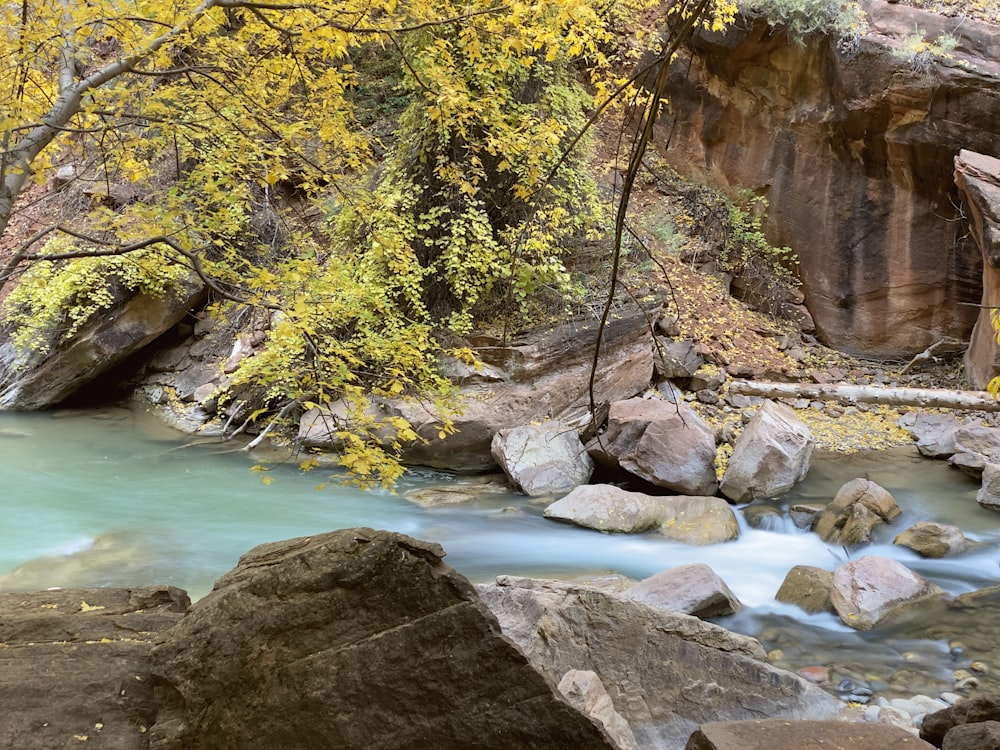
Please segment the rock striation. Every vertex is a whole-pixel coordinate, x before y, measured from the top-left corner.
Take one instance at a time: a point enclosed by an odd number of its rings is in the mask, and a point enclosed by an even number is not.
[[[1000,159],[962,149],[954,159],[954,178],[968,215],[970,228],[982,258],[983,270],[981,307],[973,330],[970,344],[965,357],[965,372],[970,384],[984,389],[991,379],[1000,374],[1000,349],[990,312],[1000,306]]]
[[[758,17],[734,24],[724,33],[702,33],[671,69],[669,113],[662,123],[670,160],[681,172],[732,194],[747,189],[769,201],[765,228],[772,243],[796,250],[805,299],[821,339],[840,350],[858,354],[911,355],[944,338],[965,339],[976,318],[977,308],[959,303],[980,303],[981,257],[961,218],[952,161],[962,148],[1000,157],[1000,37],[995,26],[969,19],[957,20],[907,6],[873,0],[863,3],[871,24],[854,56],[839,53],[834,40],[817,35],[799,45]],[[952,33],[959,42],[951,58],[932,61],[927,72],[916,70],[904,47],[917,28],[928,42]]]

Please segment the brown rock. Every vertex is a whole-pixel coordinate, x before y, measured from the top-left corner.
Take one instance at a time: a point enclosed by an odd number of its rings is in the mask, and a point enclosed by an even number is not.
[[[890,522],[902,512],[889,492],[870,480],[859,478],[848,482],[840,488],[833,500],[816,521],[815,530],[825,541],[851,545],[861,544],[870,541],[873,527]]]
[[[506,638],[467,580],[443,564],[441,547],[388,532],[354,529],[264,545],[243,556],[236,569],[226,574],[152,652],[152,662],[162,699],[151,750],[185,747],[270,748],[391,748],[398,750],[489,748],[613,748],[602,729],[564,702]]]
[[[954,526],[932,522],[918,522],[900,534],[894,539],[893,543],[914,550],[923,557],[932,558],[939,558],[963,552],[968,547],[968,541],[960,528]]]
[[[920,737],[937,747],[941,747],[946,736],[952,728],[962,725],[990,721],[995,722],[1000,721],[1000,694],[991,694],[962,701],[945,709],[929,714],[925,717],[920,729]]]
[[[1000,721],[986,721],[955,726],[945,736],[941,750],[1000,750]]]
[[[606,432],[589,443],[588,450],[597,463],[621,469],[654,485],[688,495],[707,495],[713,492],[716,484],[715,463],[716,451],[714,433],[695,412],[684,404],[660,399],[633,398],[612,403]]]
[[[933,746],[916,738],[910,733],[900,728],[867,723],[804,721],[793,722],[771,719],[749,721],[713,722],[701,725],[688,741],[684,750],[931,750]]]
[[[831,590],[833,579],[833,573],[813,566],[798,565],[790,569],[775,596],[776,601],[793,604],[810,613],[829,611],[835,611],[831,599]]]
[[[981,305],[964,362],[966,376],[975,387],[985,388],[991,379],[1000,373],[1000,349],[991,319],[991,311],[1000,306],[1000,159],[962,149],[954,159],[954,178],[969,214],[971,232],[982,258],[983,272]]]
[[[131,589],[70,589],[32,593],[0,594],[0,712],[0,747],[27,750],[93,746],[113,750],[145,750],[148,746],[147,730],[157,718],[148,656],[155,642],[180,619],[190,602],[181,589],[151,586]]]

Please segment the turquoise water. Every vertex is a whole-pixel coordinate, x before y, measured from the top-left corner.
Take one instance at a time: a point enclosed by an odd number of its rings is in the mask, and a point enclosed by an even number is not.
[[[574,578],[618,573],[637,579],[692,561],[710,564],[746,606],[744,613],[721,623],[743,632],[774,631],[774,644],[822,642],[839,653],[871,650],[872,636],[851,632],[829,614],[808,615],[772,600],[788,569],[800,563],[832,570],[849,556],[876,554],[896,558],[954,594],[997,584],[1000,573],[1000,514],[983,510],[973,500],[978,484],[941,462],[917,458],[914,451],[856,457],[817,457],[807,481],[775,505],[780,508],[798,500],[827,502],[845,481],[864,475],[893,492],[904,514],[868,548],[847,552],[782,522],[769,531],[744,527],[738,542],[697,548],[646,535],[608,536],[542,518],[544,504],[513,493],[485,493],[469,503],[427,509],[407,499],[407,492],[459,481],[442,474],[415,471],[402,482],[397,492],[363,492],[330,483],[324,490],[315,487],[329,477],[322,469],[303,474],[293,464],[273,466],[269,486],[251,468],[257,460],[232,443],[200,442],[181,435],[142,415],[119,409],[36,414],[0,413],[0,590],[167,583],[187,589],[195,600],[209,591],[215,579],[235,565],[240,555],[259,543],[357,526],[387,529],[442,543],[453,566],[477,583],[503,574]],[[924,560],[890,542],[895,534],[920,519],[957,524],[979,544],[975,550],[950,560]],[[799,663],[834,659],[812,646],[796,657]],[[877,648],[891,661],[901,648],[885,643]]]

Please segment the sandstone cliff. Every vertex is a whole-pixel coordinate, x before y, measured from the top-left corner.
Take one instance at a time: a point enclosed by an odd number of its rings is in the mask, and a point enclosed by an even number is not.
[[[963,148],[995,155],[1000,136],[1000,34],[995,26],[874,0],[865,5],[872,25],[855,56],[842,55],[831,40],[816,36],[799,46],[760,19],[739,20],[726,34],[703,34],[674,66],[661,142],[669,143],[667,156],[682,172],[727,191],[750,189],[769,200],[767,231],[774,244],[791,246],[799,255],[805,299],[823,341],[845,352],[888,356],[912,354],[945,337],[967,338],[976,316],[975,308],[959,303],[979,303],[981,256],[970,236],[952,174],[954,156]],[[959,42],[951,57],[935,59],[927,72],[918,71],[901,51],[908,36],[917,32],[930,41],[951,33]]]

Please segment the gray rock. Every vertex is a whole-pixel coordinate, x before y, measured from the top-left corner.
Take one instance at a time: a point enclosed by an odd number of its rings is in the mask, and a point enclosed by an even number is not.
[[[497,467],[490,451],[493,437],[500,430],[526,424],[542,415],[559,422],[570,423],[587,414],[591,363],[594,357],[595,337],[591,319],[581,318],[549,331],[509,345],[483,346],[475,348],[477,356],[494,374],[494,382],[460,385],[457,400],[459,413],[452,415],[454,433],[439,438],[440,415],[423,403],[394,403],[387,405],[393,414],[407,418],[422,439],[403,447],[404,463],[469,473],[493,470]],[[634,396],[647,388],[653,373],[653,359],[646,314],[637,308],[625,310],[606,327],[594,384],[595,402],[612,402]],[[495,380],[502,373],[503,381]]]
[[[545,517],[609,533],[638,533],[658,528],[663,521],[664,512],[662,499],[636,492],[630,492],[611,485],[599,484],[578,487],[565,496],[546,507],[544,511]]]
[[[720,577],[709,566],[701,563],[680,566],[664,571],[641,581],[623,593],[626,598],[660,609],[687,614],[701,618],[707,618],[732,615],[743,607],[737,597]]]
[[[599,722],[617,746],[618,750],[639,750],[633,734],[627,722],[615,709],[611,698],[601,680],[594,672],[571,669],[561,679],[558,686],[560,693],[578,710]]]
[[[867,556],[840,566],[834,571],[831,595],[833,605],[842,622],[858,630],[870,630],[890,619],[897,619],[913,610],[916,605],[945,595],[939,587],[918,575],[897,561],[882,557]]]
[[[788,491],[807,475],[815,442],[810,432],[789,407],[770,400],[764,402],[737,440],[719,489],[726,497],[735,502],[747,502],[755,499],[774,497]]]
[[[364,529],[349,530],[262,545],[242,557],[237,568],[225,575],[150,654],[161,701],[152,750],[184,747],[329,749],[333,747],[406,750],[488,748],[614,748],[604,731],[557,696],[552,682],[540,676],[502,633],[468,581],[442,563],[442,548],[401,535]]]
[[[857,478],[844,484],[831,502],[816,521],[815,530],[826,542],[855,545],[870,542],[874,526],[892,522],[901,512],[895,500],[889,492],[875,483],[863,478]]]
[[[925,558],[939,558],[961,553],[967,549],[968,541],[959,527],[933,522],[918,522],[900,534],[894,539],[893,543],[913,550]]]
[[[581,443],[576,430],[553,422],[540,425],[527,425],[499,431],[494,437],[491,446],[491,453],[513,484],[529,496],[536,496],[565,493],[589,481],[594,467],[593,462]]]
[[[715,462],[716,451],[714,433],[690,407],[656,398],[646,399],[635,398],[612,403],[606,431],[588,444],[588,451],[597,463],[624,470],[659,487],[690,495],[711,495],[716,485]]]
[[[480,594],[499,619],[505,634],[517,643],[538,669],[556,681],[570,668],[596,672],[607,689],[616,709],[629,723],[640,748],[679,748],[701,722],[723,719],[748,719],[764,715],[783,719],[832,718],[843,706],[840,701],[795,675],[765,663],[763,650],[757,641],[687,615],[666,612],[573,584],[502,576],[495,585],[479,586]]]
[[[942,414],[923,412],[907,414],[902,424],[916,440],[917,449],[922,455],[933,458],[946,458],[956,452],[955,433],[961,425],[958,419],[953,413]]]
[[[172,327],[205,298],[206,287],[192,274],[176,292],[157,297],[131,293],[115,301],[115,315],[95,315],[67,342],[52,341],[52,349],[48,353],[24,355],[16,353],[11,342],[5,340],[0,347],[0,408],[16,410],[35,410],[55,406],[95,379],[140,350]]]
[[[662,379],[679,379],[691,377],[705,362],[698,352],[694,343],[689,341],[674,341],[658,338],[654,358],[654,366],[657,373]]]
[[[699,496],[652,496],[642,493],[626,491],[611,485],[586,485],[578,487],[565,496],[546,507],[543,513],[546,517],[609,533],[638,533],[653,530],[673,540],[691,544],[710,544],[734,540],[739,537],[739,525],[732,509],[722,498]]]
[[[1000,511],[1000,463],[989,462],[984,465],[982,472],[982,486],[977,492],[976,499],[980,506],[989,510]]]

